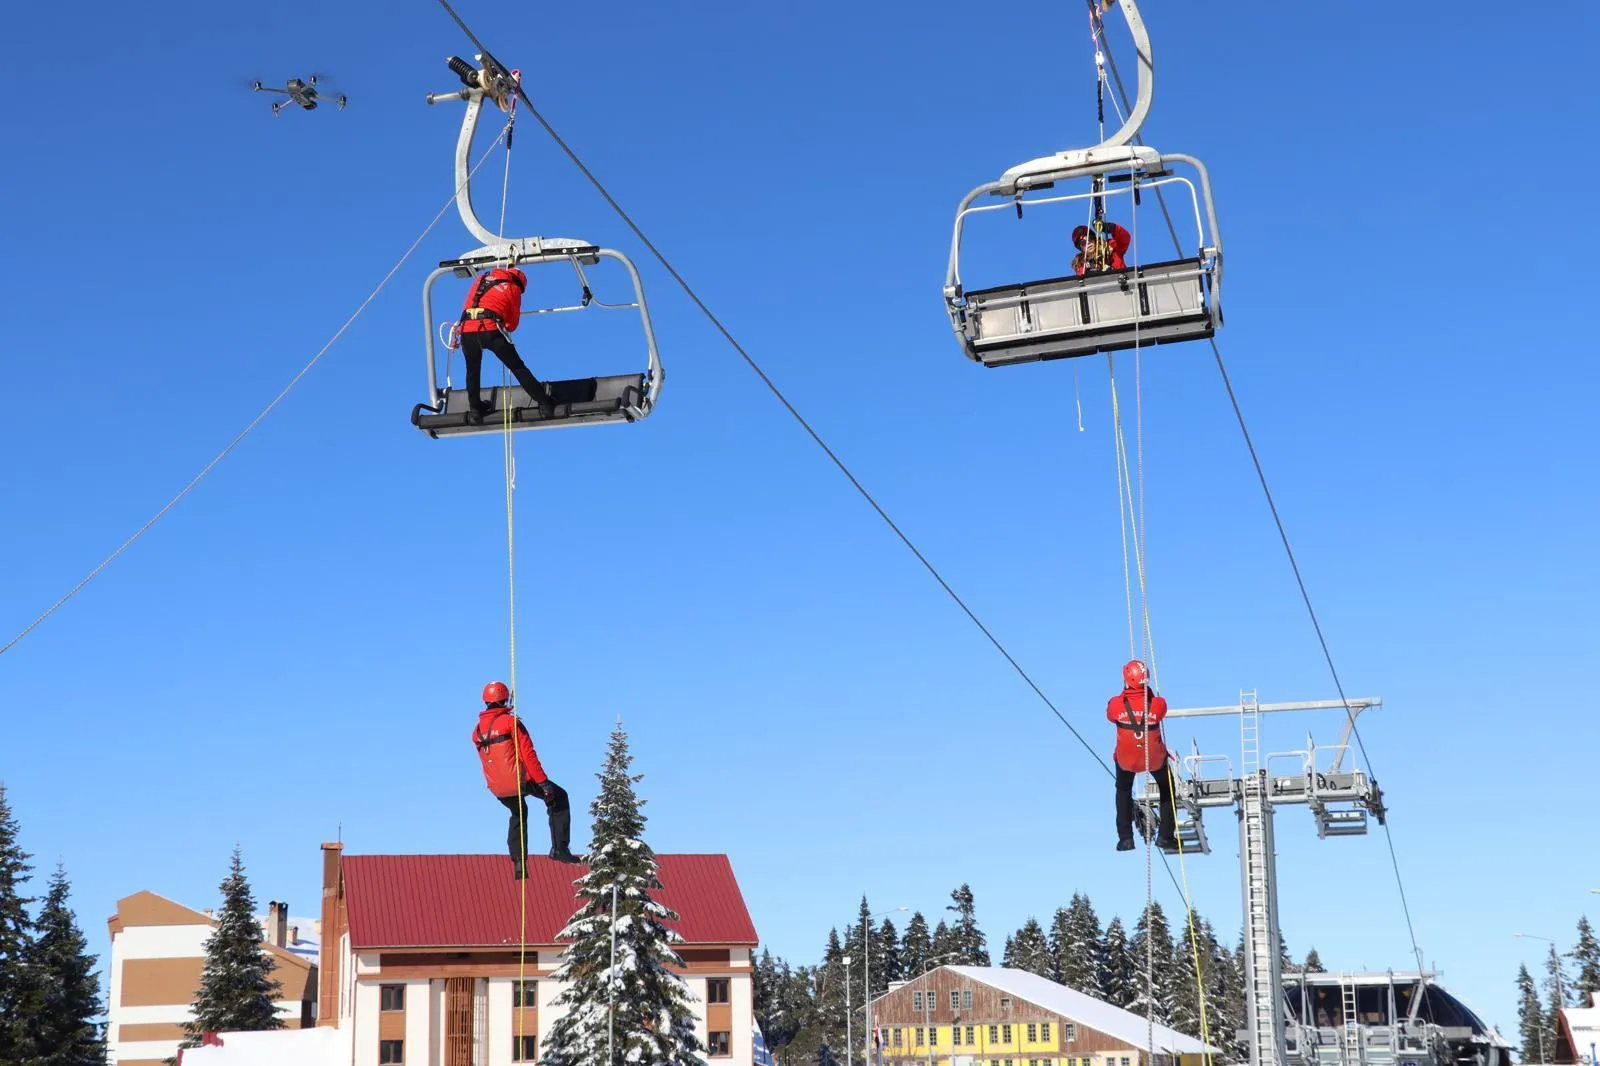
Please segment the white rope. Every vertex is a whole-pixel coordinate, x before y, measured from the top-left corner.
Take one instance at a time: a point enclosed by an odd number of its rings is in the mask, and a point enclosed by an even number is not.
[[[456,195],[453,191],[449,199],[356,309],[309,361],[297,372],[277,395],[214,457],[175,495],[150,518],[67,592],[0,648],[0,655],[6,653],[63,606],[121,555],[179,503],[269,415],[316,365],[380,293],[454,204]],[[488,156],[492,144],[467,176],[468,181]]]

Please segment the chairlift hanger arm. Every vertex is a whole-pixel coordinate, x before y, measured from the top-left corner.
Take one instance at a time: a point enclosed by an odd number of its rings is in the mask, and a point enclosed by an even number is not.
[[[1122,126],[1097,147],[1105,148],[1116,147],[1130,143],[1137,135],[1150,110],[1153,98],[1153,64],[1150,40],[1135,0],[1102,0],[1101,9],[1117,6],[1125,17],[1134,45],[1137,61],[1137,97]]]

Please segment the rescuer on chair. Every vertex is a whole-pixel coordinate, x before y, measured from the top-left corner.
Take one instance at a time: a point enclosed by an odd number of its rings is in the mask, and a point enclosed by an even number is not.
[[[466,389],[470,406],[469,419],[480,424],[490,409],[481,399],[481,369],[484,350],[490,351],[502,362],[546,418],[552,412],[549,391],[535,378],[521,358],[510,338],[520,322],[521,302],[527,283],[525,272],[513,267],[493,269],[477,278],[468,293],[460,322],[460,345],[466,366]]]
[[[1074,271],[1077,276],[1127,269],[1125,257],[1132,243],[1132,237],[1128,230],[1116,223],[1110,223],[1108,231],[1103,224],[1094,228],[1080,225],[1072,232],[1072,243],[1080,252],[1073,260]]]
[[[1117,851],[1133,850],[1134,783],[1137,773],[1150,773],[1157,782],[1160,796],[1159,827],[1156,845],[1166,851],[1177,850],[1172,778],[1160,725],[1167,712],[1166,700],[1148,687],[1148,670],[1140,660],[1131,660],[1122,668],[1125,686],[1122,692],[1108,701],[1107,719],[1117,726],[1116,757],[1116,818],[1118,837]]]
[[[495,680],[484,687],[482,694],[485,707],[471,736],[480,756],[487,788],[511,811],[507,839],[516,880],[525,879],[524,857],[527,853],[527,797],[529,793],[540,796],[546,804],[551,840],[550,859],[571,864],[581,861],[569,852],[571,816],[568,793],[546,777],[527,732],[511,707],[510,692],[504,683]]]

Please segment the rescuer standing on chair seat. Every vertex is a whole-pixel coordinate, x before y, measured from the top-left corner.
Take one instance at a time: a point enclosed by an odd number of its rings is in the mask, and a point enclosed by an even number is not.
[[[1173,782],[1160,726],[1167,712],[1167,702],[1147,685],[1148,671],[1140,660],[1131,660],[1122,668],[1125,686],[1122,692],[1108,701],[1107,719],[1117,726],[1117,742],[1115,747],[1117,851],[1133,850],[1134,783],[1137,773],[1148,772],[1156,779],[1160,795],[1159,831],[1155,845],[1169,852],[1178,848],[1175,829],[1176,816],[1173,804]]]
[[[481,370],[484,350],[490,351],[507,367],[532,403],[539,405],[542,415],[548,417],[552,412],[548,390],[534,377],[521,358],[510,338],[520,322],[521,300],[527,284],[525,272],[514,268],[495,268],[476,279],[466,298],[460,323],[460,345],[466,366],[466,389],[470,406],[470,418],[474,423],[481,422],[490,409],[481,399]]]
[[[527,876],[523,858],[527,853],[527,794],[539,795],[546,803],[551,841],[550,859],[572,864],[581,861],[569,852],[571,816],[568,793],[546,777],[527,732],[511,707],[509,690],[504,683],[495,680],[484,687],[482,697],[486,705],[471,736],[479,753],[487,787],[511,813],[507,839],[515,878],[521,880]]]

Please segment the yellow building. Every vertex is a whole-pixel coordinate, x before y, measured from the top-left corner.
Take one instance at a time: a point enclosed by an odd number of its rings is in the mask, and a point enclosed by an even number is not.
[[[878,1061],[886,1066],[1200,1066],[1212,1048],[1160,1024],[1154,1027],[1154,1061],[1148,1061],[1149,1032],[1145,1018],[1026,971],[997,967],[943,966],[904,983],[874,1000],[872,1010]]]

